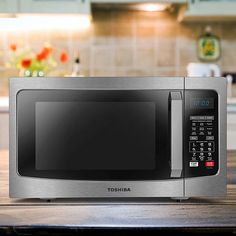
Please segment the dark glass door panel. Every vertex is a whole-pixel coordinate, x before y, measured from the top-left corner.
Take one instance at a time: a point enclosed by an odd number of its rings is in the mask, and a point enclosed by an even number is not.
[[[73,170],[77,171],[84,170],[151,170],[155,169],[155,151],[156,147],[155,140],[155,103],[151,102],[36,102],[36,147],[36,170],[63,170],[68,171]]]
[[[19,175],[50,178],[101,180],[125,180],[166,179],[170,178],[170,148],[169,125],[169,104],[168,99],[170,90],[131,90],[127,91],[109,90],[100,91],[90,90],[23,90],[18,93],[17,99],[18,167]]]

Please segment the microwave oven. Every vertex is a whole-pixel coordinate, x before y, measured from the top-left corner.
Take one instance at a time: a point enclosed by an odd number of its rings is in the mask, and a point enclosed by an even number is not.
[[[11,198],[40,198],[44,199],[65,198],[136,198],[169,197],[182,199],[193,197],[217,197],[226,195],[226,80],[222,78],[154,77],[98,78],[10,78],[10,136],[9,193]]]

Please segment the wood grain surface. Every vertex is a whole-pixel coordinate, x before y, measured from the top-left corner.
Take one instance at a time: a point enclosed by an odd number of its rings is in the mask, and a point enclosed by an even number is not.
[[[13,200],[8,198],[8,150],[0,151],[0,226],[30,226],[34,227],[43,226],[58,226],[81,227],[231,227],[236,230],[236,184],[228,184],[228,195],[226,199],[217,199],[195,198],[180,203],[167,198],[156,199],[134,200],[124,200],[120,199],[106,200],[90,199],[92,200],[80,199],[56,199],[51,202],[38,199],[29,199]],[[236,168],[236,152],[228,152],[229,168]]]

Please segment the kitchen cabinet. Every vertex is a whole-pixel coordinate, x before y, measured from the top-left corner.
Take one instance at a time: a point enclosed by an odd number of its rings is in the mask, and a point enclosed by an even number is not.
[[[90,4],[89,0],[20,0],[20,12],[23,13],[86,13],[88,12],[90,8]]]
[[[43,14],[56,13],[66,14],[75,13],[81,13],[81,14],[85,13],[90,13],[90,0],[0,0],[0,13],[45,13]]]
[[[18,1],[16,0],[0,0],[0,12],[3,13],[16,13],[18,10]]]
[[[205,20],[217,21],[221,20],[225,21],[229,21],[236,20],[236,1],[234,0],[187,0],[187,4],[180,7],[179,13],[178,16],[178,21],[207,21]]]

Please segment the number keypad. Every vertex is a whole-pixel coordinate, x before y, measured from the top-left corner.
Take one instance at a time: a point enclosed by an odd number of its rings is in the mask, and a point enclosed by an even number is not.
[[[216,151],[214,150],[215,146],[214,148],[214,142],[210,141],[211,142],[203,141],[190,141],[189,144],[189,152],[212,152]]]

